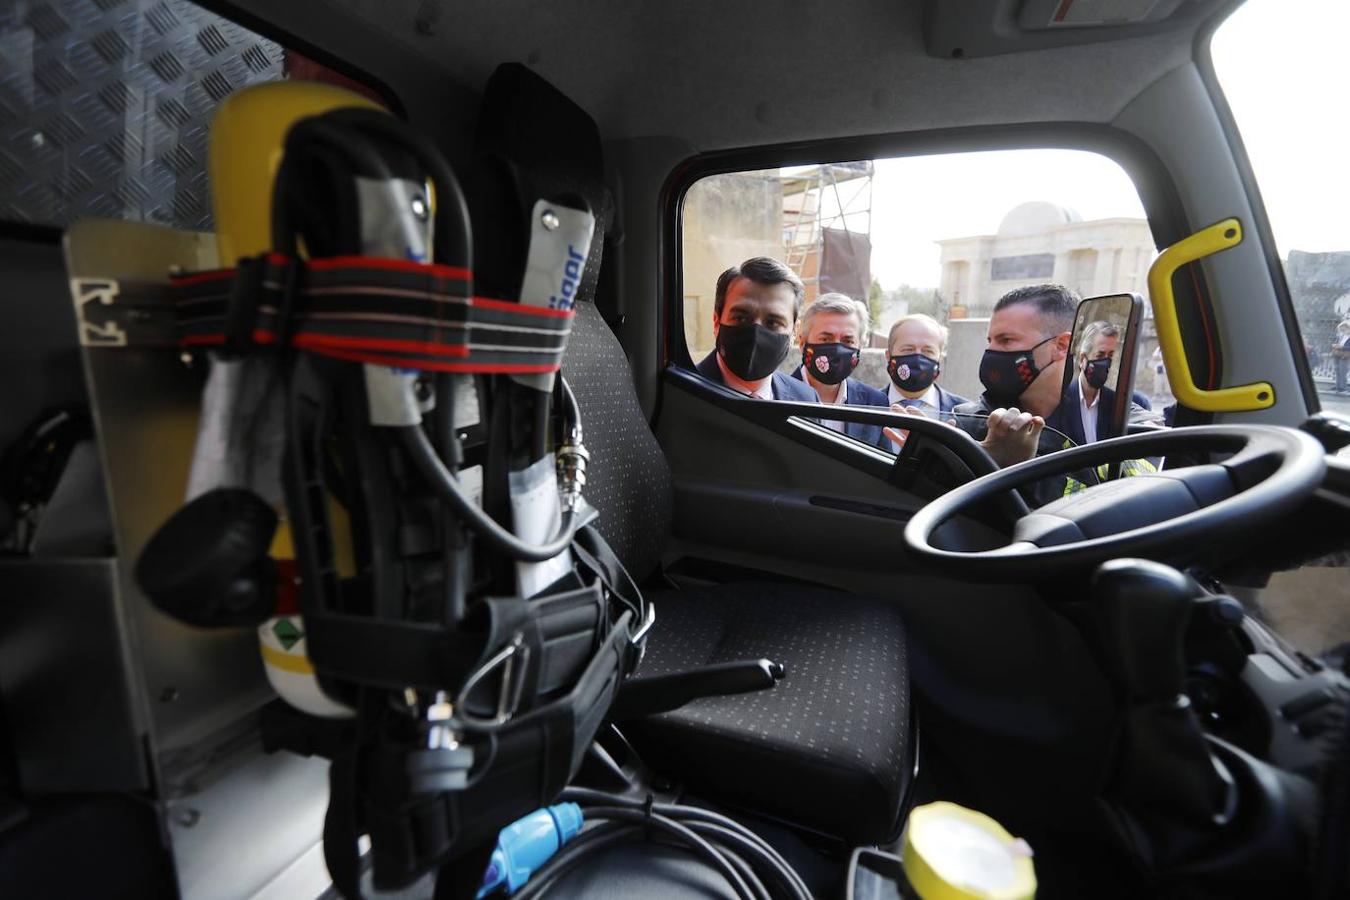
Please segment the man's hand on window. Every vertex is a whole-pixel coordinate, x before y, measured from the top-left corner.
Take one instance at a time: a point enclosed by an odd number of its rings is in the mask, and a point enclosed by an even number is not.
[[[988,433],[981,444],[1001,468],[1029,460],[1034,457],[1045,422],[1042,417],[1014,409],[996,409],[989,414],[987,423]]]

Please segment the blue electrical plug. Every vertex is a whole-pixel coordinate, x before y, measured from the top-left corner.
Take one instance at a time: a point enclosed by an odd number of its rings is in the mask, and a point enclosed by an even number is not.
[[[502,829],[478,894],[476,898],[483,898],[504,886],[507,894],[513,893],[528,881],[531,875],[582,829],[583,819],[582,811],[576,803],[564,803],[536,810]]]

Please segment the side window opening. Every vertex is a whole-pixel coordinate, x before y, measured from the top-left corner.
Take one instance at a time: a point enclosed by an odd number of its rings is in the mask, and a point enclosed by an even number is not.
[[[1350,121],[1341,112],[1350,93],[1342,56],[1342,40],[1350,26],[1350,7],[1338,0],[1309,0],[1296,4],[1252,0],[1238,8],[1215,32],[1210,48],[1215,74],[1230,108],[1259,187],[1302,336],[1305,355],[1322,408],[1350,416],[1350,227],[1344,216],[1350,200],[1350,180],[1344,176],[1345,149],[1350,143]]]
[[[1350,181],[1345,175],[1346,146],[1350,146],[1350,119],[1342,114],[1350,89],[1345,73],[1343,39],[1350,27],[1350,6],[1339,0],[1304,0],[1295,4],[1266,0],[1248,0],[1215,31],[1210,47],[1215,76],[1231,111],[1258,186],[1283,269],[1320,409],[1350,417],[1350,227],[1344,214],[1350,203]],[[1350,647],[1350,618],[1345,615],[1347,556],[1343,549],[1273,574],[1267,587],[1256,596],[1263,617],[1296,646],[1334,658],[1345,658]],[[1340,456],[1350,456],[1350,448],[1342,448]]]
[[[847,298],[861,305],[866,326],[857,339],[861,358],[849,378],[871,389],[872,404],[898,399],[891,348],[892,328],[919,315],[934,324],[939,389],[967,399],[980,396],[979,361],[985,349],[990,314],[999,297],[1018,287],[1049,282],[1062,284],[1083,297],[1122,292],[1146,293],[1146,273],[1157,253],[1138,193],[1123,168],[1103,155],[1084,151],[1044,149],[956,153],[757,170],[709,176],[693,184],[685,197],[683,223],[684,333],[690,357],[696,364],[716,358],[717,284],[722,272],[757,256],[779,260],[801,280],[798,316],[819,298]],[[1150,317],[1143,326],[1135,386],[1160,411],[1173,403]],[[828,365],[817,357],[805,359],[800,322],[777,372],[801,379],[803,364]],[[908,344],[918,339],[906,330],[894,336]]]

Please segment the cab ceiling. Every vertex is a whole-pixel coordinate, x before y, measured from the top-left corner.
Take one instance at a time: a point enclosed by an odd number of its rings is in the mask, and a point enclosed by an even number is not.
[[[440,0],[339,0],[335,6],[308,0],[285,4],[283,13],[263,0],[240,0],[261,20],[288,19],[279,24],[389,81],[418,119],[427,113],[410,93],[426,85],[428,96],[465,97],[478,90],[498,63],[512,60],[529,65],[590,111],[608,140],[656,136],[678,137],[702,151],[857,135],[1036,121],[1108,122],[1151,82],[1191,59],[1197,16],[1147,36],[1102,42],[1100,30],[1083,38],[1095,42],[973,58],[938,58],[926,52],[923,4],[914,0],[821,0],[646,3],[635,0],[497,0],[475,3]],[[438,119],[456,118],[449,110],[436,110]]]

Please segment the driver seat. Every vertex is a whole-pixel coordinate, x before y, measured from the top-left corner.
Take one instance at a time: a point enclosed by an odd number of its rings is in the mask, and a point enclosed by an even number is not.
[[[595,232],[576,294],[576,311],[562,367],[580,405],[589,457],[585,496],[601,513],[597,526],[617,557],[655,605],[656,619],[638,677],[687,672],[710,664],[768,658],[786,669],[775,687],[748,694],[702,697],[670,712],[622,721],[623,731],[650,766],[705,798],[744,807],[858,844],[884,841],[896,833],[914,758],[905,631],[897,611],[889,605],[810,585],[744,582],[677,590],[651,588],[671,533],[674,503],[669,466],[639,406],[624,351],[593,304],[612,201],[604,181],[599,130],[586,112],[524,66],[504,64],[485,88],[476,141],[483,177],[468,179],[476,231],[494,238],[475,242],[475,279],[480,290],[515,290],[521,261],[507,251],[519,243],[515,214],[523,197],[579,195],[596,215]]]
[[[591,459],[587,474],[586,499],[600,511],[598,528],[658,612],[638,677],[660,676],[723,662],[767,658],[784,666],[786,675],[772,688],[750,693],[699,698],[669,712],[622,724],[625,734],[655,773],[677,780],[702,797],[739,806],[859,845],[885,842],[898,835],[916,757],[905,628],[894,605],[808,584],[744,580],[679,590],[650,587],[672,527],[673,501],[670,469],[638,403],[624,351],[592,302],[579,301],[563,367],[581,407]]]

